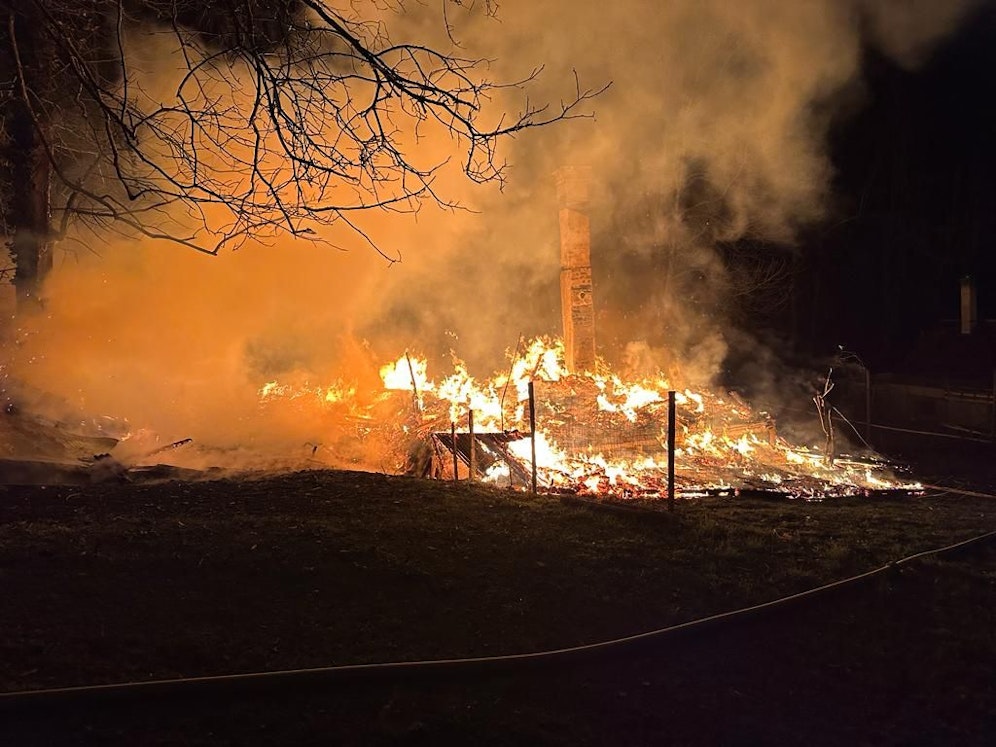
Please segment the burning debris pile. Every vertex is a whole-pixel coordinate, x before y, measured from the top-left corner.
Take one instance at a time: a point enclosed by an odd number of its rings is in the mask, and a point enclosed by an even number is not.
[[[663,376],[628,382],[599,365],[596,372],[570,373],[566,366],[562,341],[540,338],[514,354],[509,370],[486,381],[476,381],[459,362],[451,375],[437,382],[429,377],[427,360],[406,354],[380,369],[384,391],[361,397],[353,385],[301,388],[269,382],[259,392],[265,406],[293,403],[337,411],[356,425],[354,445],[341,441],[330,449],[345,457],[351,448],[381,450],[384,470],[450,479],[470,477],[523,488],[529,486],[534,448],[537,480],[540,489],[619,497],[653,497],[667,490],[667,392],[676,390],[675,462],[676,488],[682,495],[747,490],[770,491],[798,496],[841,495],[917,487],[897,481],[883,462],[873,459],[828,458],[820,449],[792,445],[778,435],[773,420],[733,395],[678,387]]]

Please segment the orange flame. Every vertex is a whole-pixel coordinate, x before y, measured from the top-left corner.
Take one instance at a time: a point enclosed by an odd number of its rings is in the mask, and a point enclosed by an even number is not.
[[[430,378],[426,359],[405,354],[379,369],[386,396],[397,391],[416,394],[420,426],[413,429],[410,422],[383,423],[384,427],[420,439],[433,430],[448,432],[451,423],[463,424],[472,410],[477,432],[517,429],[528,433],[529,423],[525,421],[529,382],[537,382],[537,410],[542,413],[536,435],[536,465],[541,484],[550,489],[567,489],[581,493],[626,495],[653,494],[666,486],[666,401],[670,383],[662,376],[629,382],[610,372],[571,374],[565,369],[563,343],[558,339],[537,338],[512,363],[510,371],[478,382],[458,360],[452,373],[437,382]],[[754,489],[783,491],[795,495],[847,494],[882,489],[919,489],[920,485],[896,480],[881,461],[840,458],[831,464],[817,446],[792,445],[777,435],[771,419],[737,399],[713,391],[676,390],[678,413],[675,465],[678,487],[684,491]],[[339,382],[327,387],[293,387],[270,381],[260,388],[260,400],[306,401],[314,407],[349,404],[372,421],[379,398],[367,397],[365,407],[355,403],[356,388]],[[507,445],[511,456],[528,466],[532,456],[529,440],[512,441]],[[485,479],[508,479],[509,469],[498,460]],[[587,442],[577,443],[577,432],[590,434]]]

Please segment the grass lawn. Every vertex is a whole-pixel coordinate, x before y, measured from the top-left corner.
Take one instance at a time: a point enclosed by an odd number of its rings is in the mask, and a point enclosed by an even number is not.
[[[618,511],[484,487],[346,472],[306,472],[257,480],[0,489],[0,691],[373,662],[498,655],[566,647],[638,633],[773,599],[871,569],[903,556],[996,529],[996,500],[947,493],[806,502],[757,498],[705,498],[679,502],[673,514],[657,503]],[[903,566],[868,583],[774,613],[575,662],[430,678],[392,676],[361,682],[231,693],[0,707],[0,744],[415,744],[992,744],[996,735],[996,541],[955,553]]]

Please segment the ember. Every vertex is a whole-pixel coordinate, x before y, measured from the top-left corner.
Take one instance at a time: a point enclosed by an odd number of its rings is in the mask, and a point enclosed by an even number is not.
[[[532,440],[518,437],[531,431],[528,414],[528,383],[534,382],[536,415],[535,447],[538,482],[543,489],[616,497],[656,497],[667,489],[667,391],[676,390],[677,415],[675,464],[676,486],[681,494],[741,490],[766,491],[805,497],[857,494],[888,489],[916,490],[920,485],[897,480],[884,462],[873,458],[830,458],[817,447],[793,445],[778,435],[773,420],[732,394],[678,388],[662,376],[627,382],[600,364],[597,371],[569,373],[561,339],[538,338],[514,357],[508,372],[479,382],[457,361],[453,373],[438,382],[430,378],[427,361],[407,354],[380,368],[384,391],[359,405],[354,387],[313,387],[307,391],[270,382],[259,391],[264,403],[305,399],[312,407],[346,406],[373,429],[398,436],[392,446],[394,471],[402,471],[415,443],[425,444],[417,474],[455,477],[473,477],[526,488],[531,467]]]

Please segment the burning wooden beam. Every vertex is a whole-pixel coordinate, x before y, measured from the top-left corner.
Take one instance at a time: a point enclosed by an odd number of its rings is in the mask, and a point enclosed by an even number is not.
[[[590,253],[590,226],[588,212],[589,197],[588,193],[589,171],[584,167],[568,166],[556,171],[561,253],[561,293],[563,332],[567,368],[571,373],[593,370],[595,359],[595,337],[593,295]]]
[[[531,484],[531,472],[524,462],[509,451],[508,444],[526,437],[517,431],[501,433],[491,432],[459,432],[452,431],[431,433],[431,440],[440,447],[439,452],[453,454],[455,471],[457,457],[461,463],[467,466],[470,473],[469,480],[485,479],[498,462],[507,466],[513,484],[524,487]]]

